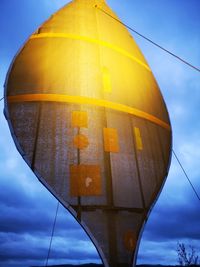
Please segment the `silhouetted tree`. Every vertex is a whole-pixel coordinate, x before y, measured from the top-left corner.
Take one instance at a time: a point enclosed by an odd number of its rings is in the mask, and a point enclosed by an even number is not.
[[[179,243],[178,241],[177,247],[178,261],[181,266],[197,266],[199,263],[199,256],[198,256],[194,247],[194,246],[189,245],[187,249],[184,243]]]

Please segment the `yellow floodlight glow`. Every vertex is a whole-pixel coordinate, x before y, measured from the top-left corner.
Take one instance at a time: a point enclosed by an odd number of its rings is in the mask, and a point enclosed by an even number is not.
[[[115,110],[134,115],[138,117],[143,118],[154,123],[159,125],[164,128],[170,131],[171,129],[170,125],[161,120],[156,117],[137,109],[126,106],[121,104],[115,103],[108,101],[99,99],[87,98],[89,97],[75,96],[59,95],[53,94],[32,94],[28,95],[24,95],[10,96],[9,95],[8,100],[10,103],[23,102],[39,102],[37,101],[62,102],[67,103],[84,104],[93,105],[107,108]]]

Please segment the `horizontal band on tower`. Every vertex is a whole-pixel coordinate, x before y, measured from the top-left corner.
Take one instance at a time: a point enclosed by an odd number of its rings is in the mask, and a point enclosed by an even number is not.
[[[152,115],[142,111],[122,104],[109,101],[105,100],[92,98],[81,96],[74,96],[58,94],[22,94],[24,95],[8,96],[8,101],[9,103],[22,102],[35,102],[39,101],[56,102],[60,102],[76,104],[85,104],[98,106],[107,108],[134,115],[140,118],[142,118],[154,123],[170,131],[171,129],[170,125],[156,117]]]
[[[125,50],[117,46],[112,44],[105,41],[100,40],[92,38],[85,36],[81,36],[73,34],[61,33],[38,33],[40,34],[35,34],[30,37],[30,39],[47,38],[64,38],[76,40],[82,40],[88,42],[93,43],[110,48],[111,49],[129,58],[135,62],[136,62],[151,72],[151,70],[149,66]]]

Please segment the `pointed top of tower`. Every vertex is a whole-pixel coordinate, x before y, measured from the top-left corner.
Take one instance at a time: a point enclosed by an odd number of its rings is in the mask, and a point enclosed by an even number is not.
[[[106,4],[106,0],[72,0],[75,2],[79,2],[77,1],[81,2],[80,1],[84,2],[88,1],[92,4],[98,5],[105,4]]]

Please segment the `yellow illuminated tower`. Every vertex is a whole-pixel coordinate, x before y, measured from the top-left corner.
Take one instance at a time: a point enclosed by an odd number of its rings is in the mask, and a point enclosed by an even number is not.
[[[171,152],[171,128],[168,113],[160,91],[149,66],[135,42],[125,27],[116,20],[107,15],[117,18],[104,0],[74,0],[53,15],[29,38],[12,63],[7,78],[5,96],[5,114],[15,143],[20,153],[38,178],[59,201],[68,209],[84,228],[95,245],[103,262],[106,267],[129,267],[135,264],[137,250],[142,228],[147,219],[149,212],[163,185],[168,172]]]

